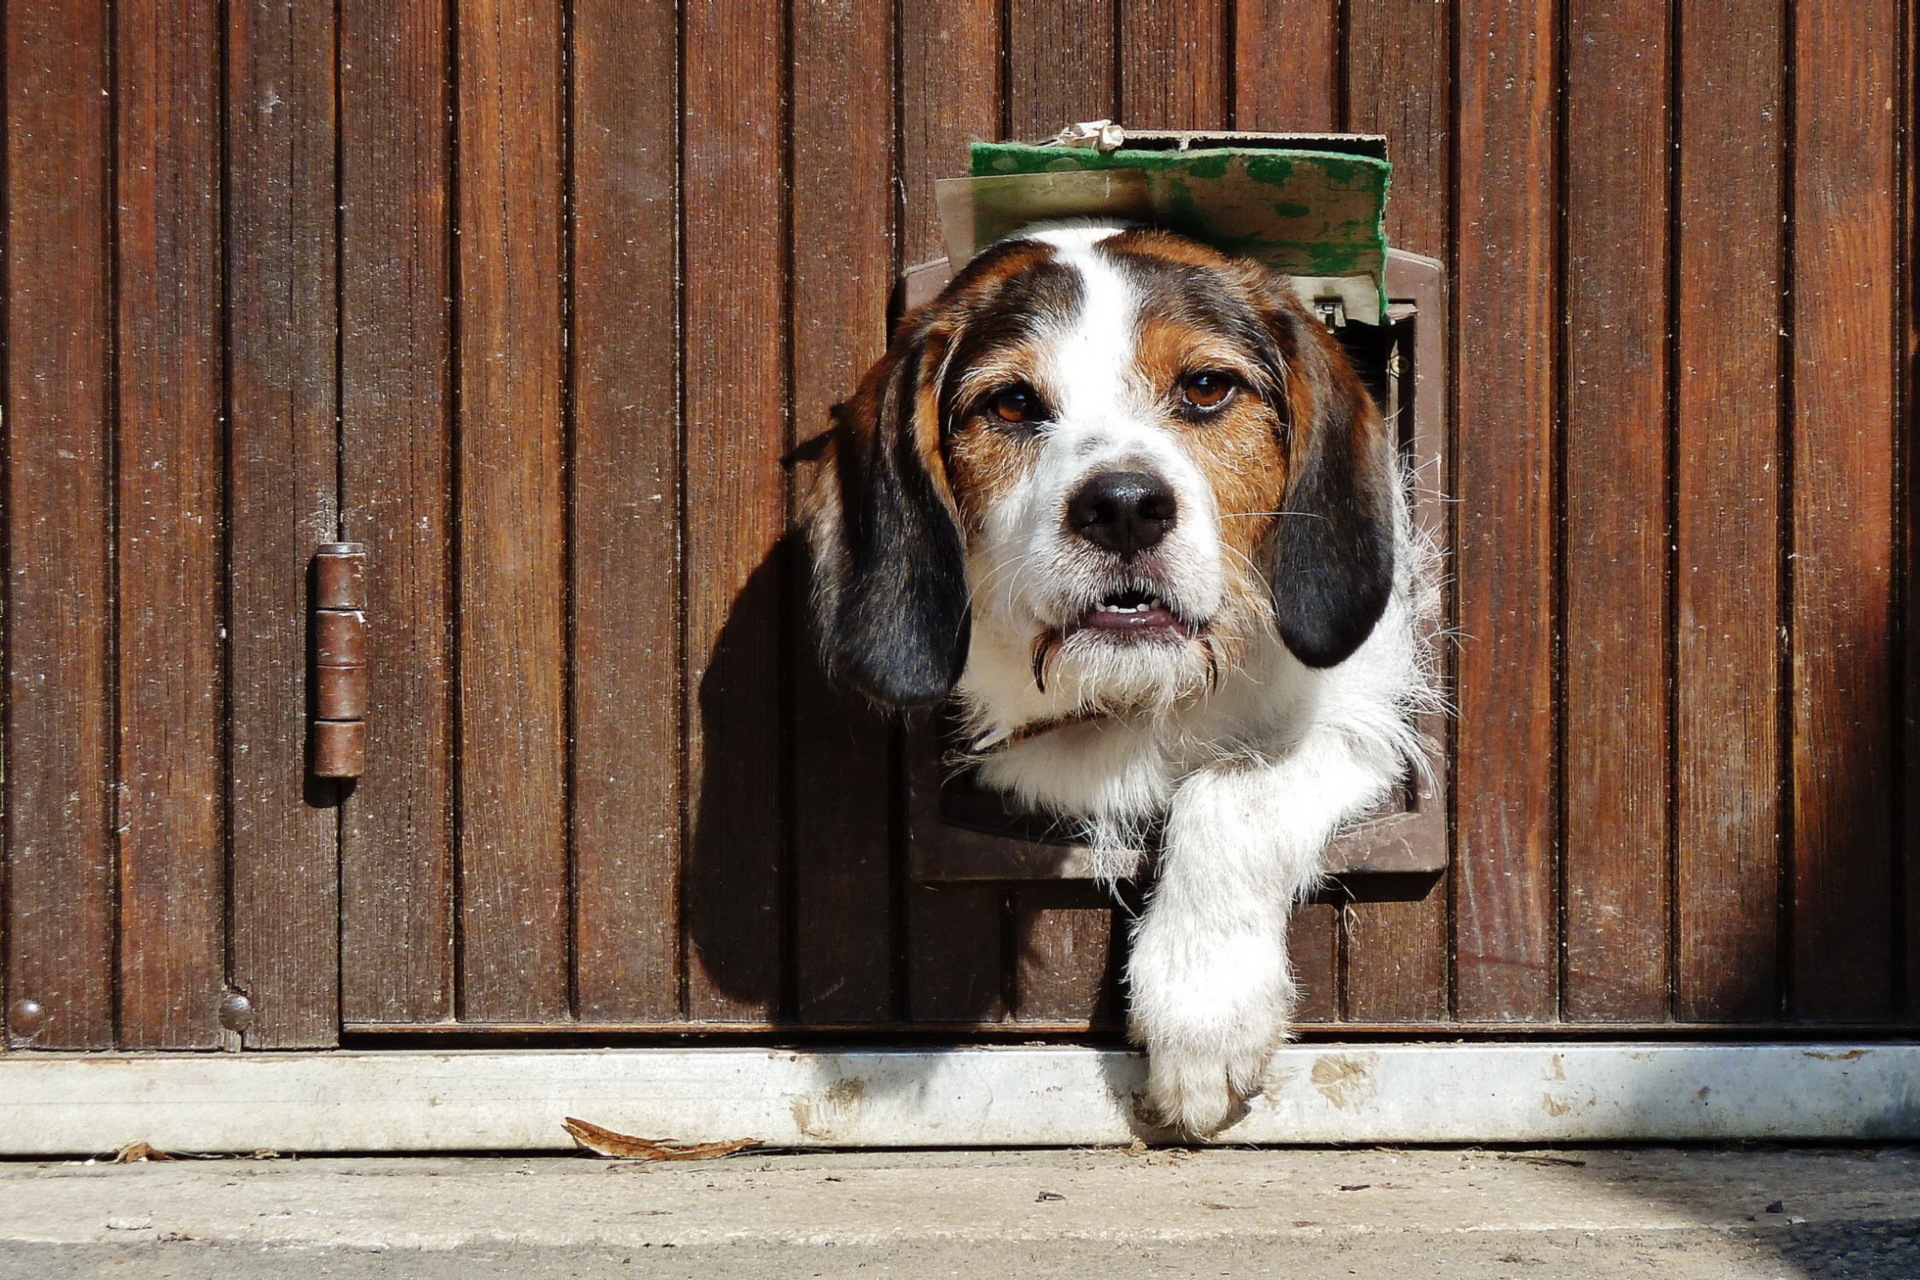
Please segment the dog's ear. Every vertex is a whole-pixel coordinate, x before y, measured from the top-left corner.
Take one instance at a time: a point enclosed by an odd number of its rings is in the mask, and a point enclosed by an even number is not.
[[[1386,609],[1394,579],[1398,470],[1395,451],[1378,409],[1332,334],[1292,293],[1289,283],[1274,279],[1268,290],[1267,324],[1275,342],[1287,424],[1288,479],[1272,547],[1271,582],[1277,627],[1286,646],[1308,667],[1323,668],[1343,662],[1364,642]]]
[[[940,456],[937,399],[927,386],[927,341],[909,322],[851,400],[835,408],[831,446],[822,455],[804,515],[812,559],[815,630],[828,670],[883,704],[898,707],[927,706],[947,696],[958,679],[968,652],[970,625],[962,542]]]

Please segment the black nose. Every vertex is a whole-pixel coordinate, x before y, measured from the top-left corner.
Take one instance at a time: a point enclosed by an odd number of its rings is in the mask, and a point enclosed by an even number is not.
[[[1173,491],[1161,477],[1145,471],[1114,471],[1095,474],[1068,500],[1067,523],[1072,532],[1126,559],[1159,543],[1176,520],[1177,504]]]

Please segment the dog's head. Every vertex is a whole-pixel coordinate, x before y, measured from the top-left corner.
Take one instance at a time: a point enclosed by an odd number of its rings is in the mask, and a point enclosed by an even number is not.
[[[807,508],[819,628],[829,665],[876,700],[899,707],[937,702],[956,686],[978,637],[1030,652],[1033,682],[1071,690],[1073,702],[1112,708],[1161,704],[1205,685],[1261,638],[1275,635],[1307,667],[1337,665],[1363,642],[1381,615],[1392,587],[1396,462],[1379,414],[1337,344],[1279,276],[1168,232],[1066,224],[1005,241],[979,254],[935,300],[904,318],[887,353],[842,407]]]

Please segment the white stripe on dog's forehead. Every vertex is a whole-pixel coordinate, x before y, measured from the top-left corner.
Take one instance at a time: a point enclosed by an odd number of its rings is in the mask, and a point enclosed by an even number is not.
[[[1133,367],[1138,304],[1137,294],[1111,257],[1098,251],[1097,244],[1122,229],[1109,226],[1075,226],[1048,229],[1032,236],[1055,247],[1055,261],[1076,273],[1080,287],[1079,308],[1068,322],[1049,328],[1046,346],[1050,368],[1045,371],[1049,391],[1060,400],[1055,407],[1066,420],[1090,416],[1104,416],[1115,410],[1136,379]]]

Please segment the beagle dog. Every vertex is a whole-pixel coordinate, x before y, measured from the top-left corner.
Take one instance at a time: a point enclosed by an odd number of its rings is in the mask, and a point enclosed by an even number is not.
[[[903,317],[888,351],[837,413],[805,504],[818,635],[829,670],[886,707],[922,707],[956,697],[982,781],[1081,826],[1103,879],[1153,874],[1126,968],[1130,1035],[1149,1052],[1148,1103],[1160,1123],[1194,1137],[1216,1133],[1255,1092],[1274,1048],[1286,1038],[1294,992],[1285,939],[1290,908],[1317,885],[1324,846],[1424,765],[1414,716],[1433,702],[1422,620],[1433,596],[1430,554],[1412,529],[1396,440],[1337,342],[1281,276],[1170,232],[1086,220],[1037,226],[981,251],[934,300]]]

